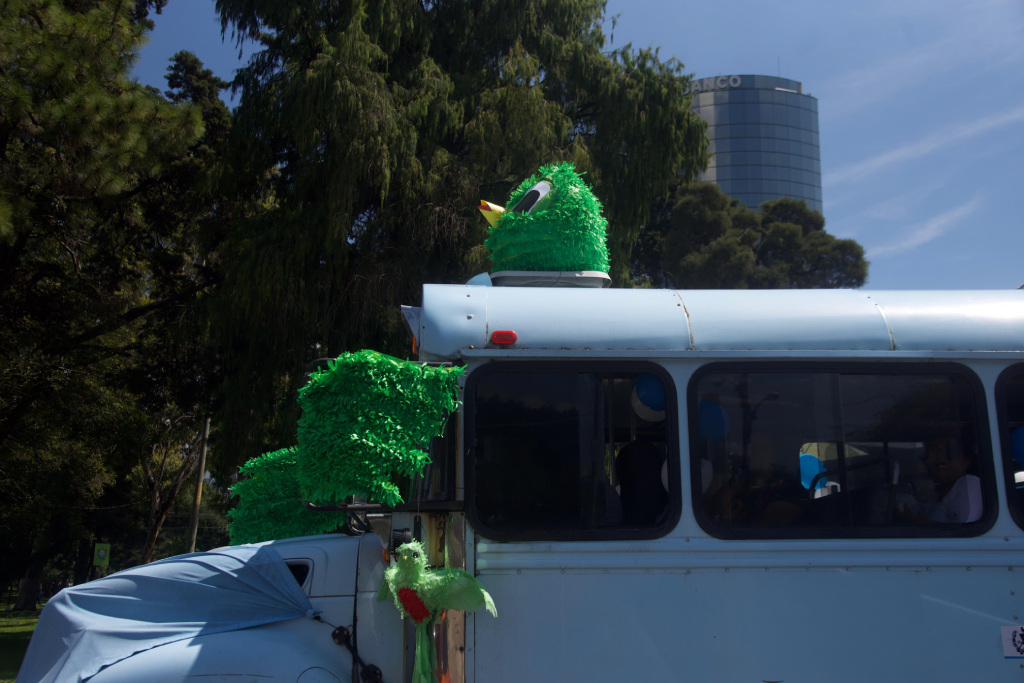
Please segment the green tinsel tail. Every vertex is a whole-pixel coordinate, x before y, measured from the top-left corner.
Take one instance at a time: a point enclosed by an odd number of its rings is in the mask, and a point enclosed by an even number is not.
[[[538,173],[524,181],[510,196],[505,214],[491,230],[485,243],[490,252],[495,271],[512,270],[550,271],[555,270],[573,271],[588,270],[608,272],[607,221],[603,216],[601,203],[583,181],[570,161],[557,164],[549,164],[540,168]],[[529,214],[510,211],[542,177],[551,180],[551,198],[546,208]]]
[[[437,683],[436,671],[437,667],[435,649],[432,634],[435,619],[427,619],[415,625],[415,649],[414,662],[411,683]]]
[[[240,468],[241,479],[230,490],[239,497],[239,503],[231,512],[230,536],[232,544],[252,543],[278,538],[285,538],[326,533],[333,530],[346,521],[347,514],[336,512],[312,512],[302,504],[297,476],[297,448],[290,447],[255,457]]]

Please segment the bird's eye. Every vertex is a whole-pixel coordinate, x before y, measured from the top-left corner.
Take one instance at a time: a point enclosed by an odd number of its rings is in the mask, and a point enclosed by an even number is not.
[[[529,213],[539,206],[542,208],[548,203],[542,201],[548,194],[551,190],[550,179],[542,179],[531,188],[526,194],[511,210],[513,212]]]
[[[414,558],[418,558],[419,557],[419,553],[418,552],[414,552],[413,555]]]

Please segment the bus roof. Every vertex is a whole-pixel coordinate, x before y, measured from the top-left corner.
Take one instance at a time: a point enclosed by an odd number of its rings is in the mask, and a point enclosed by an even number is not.
[[[711,353],[760,352],[870,352],[963,353],[1024,351],[1024,291],[714,290],[595,289],[579,288],[499,287],[469,285],[425,285],[418,320],[412,324],[423,360],[448,360],[464,357],[513,353],[571,355]],[[516,343],[504,347],[489,340],[494,331],[515,331]]]

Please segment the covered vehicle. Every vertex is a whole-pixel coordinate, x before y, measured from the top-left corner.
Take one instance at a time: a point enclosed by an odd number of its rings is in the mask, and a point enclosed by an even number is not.
[[[392,653],[401,651],[402,623],[394,610],[376,608],[375,597],[385,567],[383,548],[373,533],[356,538],[338,534],[224,548],[169,558],[61,591],[44,608],[16,682],[21,683],[80,681],[111,683],[146,681],[236,681],[240,680],[322,682],[352,680],[358,659],[366,665],[358,667],[365,680],[385,679],[382,647],[398,639]],[[353,657],[355,613],[360,602],[369,608],[359,624],[361,634],[369,631],[364,654],[381,663],[373,666],[364,656]],[[387,673],[387,680],[398,680],[397,671]]]

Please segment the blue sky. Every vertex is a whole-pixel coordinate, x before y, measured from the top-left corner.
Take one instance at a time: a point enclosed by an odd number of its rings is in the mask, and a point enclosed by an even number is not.
[[[803,82],[803,91],[818,98],[825,229],[863,244],[870,262],[868,289],[1007,289],[1024,285],[1024,35],[1024,0],[859,0],[855,2],[732,0],[704,3],[667,0],[609,0],[607,17],[617,16],[610,46],[659,47],[662,59],[677,57],[697,77],[736,74],[778,75]],[[212,0],[169,0],[135,69],[139,80],[163,88],[167,60],[177,49],[190,49],[222,78],[230,78],[239,64],[238,51],[230,39],[222,42]],[[245,47],[243,61],[253,50]]]

